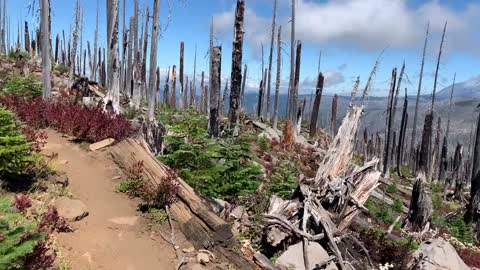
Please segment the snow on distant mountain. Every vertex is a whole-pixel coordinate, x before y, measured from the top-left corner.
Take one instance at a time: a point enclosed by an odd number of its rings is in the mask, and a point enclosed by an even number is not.
[[[467,81],[455,84],[454,93],[454,99],[480,99],[480,75],[474,78]],[[450,98],[451,85],[439,91],[437,96],[441,100]]]

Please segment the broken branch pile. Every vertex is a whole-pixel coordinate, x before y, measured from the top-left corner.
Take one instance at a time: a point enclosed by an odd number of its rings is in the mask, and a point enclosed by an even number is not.
[[[350,269],[357,257],[348,250],[353,246],[360,246],[363,253],[369,257],[366,251],[356,239],[345,231],[363,206],[374,189],[378,187],[381,173],[375,169],[379,161],[376,157],[361,167],[351,166],[353,154],[355,138],[362,113],[364,107],[353,107],[344,119],[339,131],[321,164],[314,179],[303,179],[299,182],[299,186],[290,200],[284,200],[275,196],[271,198],[268,212],[264,216],[264,240],[269,247],[277,249],[285,245],[290,245],[303,242],[303,264],[295,269],[312,269],[318,266],[332,264],[330,257],[327,261],[312,261],[307,251],[311,242],[317,242],[321,244],[334,255],[336,266],[340,269]]]

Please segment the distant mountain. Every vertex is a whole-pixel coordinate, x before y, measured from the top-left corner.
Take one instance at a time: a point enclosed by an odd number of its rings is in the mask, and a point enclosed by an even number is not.
[[[470,80],[460,83],[456,83],[455,86],[454,91],[454,95],[455,99],[479,99],[480,97],[480,76],[479,76]],[[450,98],[451,85],[447,87],[438,92],[438,96],[439,100],[448,99]]]
[[[450,143],[452,146],[458,142],[464,144],[468,143],[473,124],[477,114],[475,111],[476,107],[480,102],[480,76],[471,80],[455,84],[454,99],[454,103],[452,107]],[[365,113],[362,119],[362,129],[367,126],[370,133],[384,133],[386,120],[385,115],[387,104],[387,97],[369,97],[366,103]],[[438,117],[442,119],[442,131],[444,131],[446,126],[451,86],[448,86],[437,93],[435,107],[435,129],[437,125]],[[331,114],[332,95],[324,95],[321,100],[319,121],[321,127],[328,128],[330,122]],[[432,96],[428,95],[422,95],[419,100],[419,114],[417,124],[417,139],[421,137],[421,132],[423,125],[425,115],[430,106]],[[348,107],[350,96],[339,96],[337,114],[337,127],[340,125]],[[258,94],[254,92],[248,92],[245,96],[246,111],[253,115],[256,111],[258,100]],[[410,136],[413,124],[416,96],[408,96],[409,105],[407,111],[409,115],[408,121],[407,140],[409,144]],[[402,108],[404,101],[403,94],[398,99],[396,118],[394,124],[397,129],[400,124]],[[281,117],[285,117],[286,109],[287,95],[283,94],[279,96],[279,112]],[[306,98],[306,119],[310,118],[310,95],[299,95],[299,102]],[[273,95],[271,98],[272,116],[273,114]]]

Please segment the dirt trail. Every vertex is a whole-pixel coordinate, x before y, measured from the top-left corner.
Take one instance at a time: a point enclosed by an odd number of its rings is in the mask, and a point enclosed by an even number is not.
[[[174,251],[170,244],[164,241],[158,233],[154,234],[145,230],[145,222],[136,211],[137,203],[114,191],[116,184],[119,180],[112,180],[117,176],[121,175],[115,165],[104,152],[100,151],[94,153],[86,151],[55,132],[48,130],[48,142],[43,152],[50,153],[58,153],[58,161],[57,169],[66,173],[70,180],[69,189],[74,197],[84,202],[88,208],[89,215],[81,221],[74,223],[75,232],[66,234],[59,234],[57,242],[63,253],[71,264],[72,270],[95,269],[157,270],[162,269],[174,269]]]

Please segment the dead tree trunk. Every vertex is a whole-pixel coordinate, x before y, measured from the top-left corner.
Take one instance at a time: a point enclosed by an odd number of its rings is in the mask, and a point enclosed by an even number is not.
[[[260,119],[261,117],[262,108],[263,102],[262,103],[263,98],[264,88],[264,81],[262,76],[262,79],[260,83],[259,90],[258,100],[257,109],[257,118]]]
[[[201,110],[202,112],[207,113],[207,98],[208,98],[207,94],[205,90],[204,79],[205,73],[206,72],[202,71],[201,78],[201,86],[200,84],[201,92],[201,105],[200,103],[202,109]]]
[[[433,210],[431,198],[428,195],[425,189],[425,182],[424,175],[420,175],[417,179],[413,187],[409,210],[408,214],[402,226],[413,231],[422,231],[428,226],[432,219],[432,214]]]
[[[332,101],[331,112],[330,128],[332,133],[332,137],[336,135],[336,130],[337,114],[338,100],[338,96],[336,93],[333,97]]]
[[[25,51],[31,55],[30,52],[31,52],[30,47],[31,43],[30,42],[29,32],[28,23],[29,22],[25,21],[24,36],[25,47]]]
[[[40,3],[41,21],[42,43],[42,64],[43,94],[43,98],[46,99],[50,98],[51,94],[51,61],[49,53],[50,52],[49,31],[48,23],[49,13],[49,9],[48,0],[41,0]]]
[[[267,120],[270,120],[270,113],[271,107],[270,103],[271,93],[271,79],[273,55],[273,50],[275,33],[276,25],[275,27],[276,19],[277,0],[274,0],[274,6],[272,22],[270,51],[269,54],[269,65],[268,69],[267,88],[267,96],[266,109],[267,111],[266,116]]]
[[[167,73],[166,79],[165,80],[164,91],[163,100],[164,98],[164,103],[165,105],[169,105],[170,104],[169,101],[170,96],[169,89],[169,84],[170,84],[169,80],[170,76],[170,68],[169,66]]]
[[[441,41],[439,52],[437,60],[437,64],[435,73],[434,84],[432,95],[431,111],[433,111],[434,107],[435,99],[437,84],[438,74],[442,51],[446,31],[447,23],[446,21],[445,23],[442,36]]]
[[[392,72],[391,84],[389,94],[389,98],[387,106],[387,123],[385,137],[384,159],[383,162],[383,169],[382,173],[384,177],[388,178],[391,160],[390,158],[391,154],[392,127],[393,117],[393,102],[397,76],[397,70],[395,67]]]
[[[73,39],[72,50],[69,58],[70,60],[69,81],[69,86],[71,87],[74,81],[75,71],[75,64],[76,58],[77,44],[80,19],[80,4],[78,0],[77,0],[76,7],[74,28],[73,35]],[[107,6],[109,3],[111,2],[107,2]]]
[[[418,161],[418,167],[417,171],[424,174],[426,178],[428,174],[428,167],[430,155],[430,150],[431,146],[430,139],[432,134],[433,120],[433,111],[429,111],[425,117],[424,127],[423,129],[421,146],[420,147],[420,155]]]
[[[210,98],[209,119],[209,135],[214,138],[218,137],[219,131],[219,125],[218,121],[219,111],[218,104],[219,106],[219,97],[221,81],[221,46],[215,46],[212,50],[213,54],[211,56],[211,63],[212,69],[210,73],[211,81],[212,84],[209,86],[210,90],[210,95],[209,100]]]
[[[290,52],[290,73],[288,90],[287,115],[288,119],[294,123],[295,121],[294,117],[295,111],[292,107],[294,104],[293,96],[294,88],[295,63],[295,0],[291,0],[292,13],[291,24],[291,29]],[[292,112],[293,109],[293,114]]]
[[[145,140],[148,145],[151,152],[155,155],[159,154],[161,150],[163,137],[163,127],[159,126],[155,118],[155,88],[157,80],[155,74],[157,67],[157,58],[158,38],[159,24],[160,4],[160,0],[155,0],[153,13],[154,13],[152,25],[152,38],[150,58],[149,79],[148,93],[145,95],[149,95],[148,102],[148,116],[147,121],[143,123],[143,133]],[[144,84],[146,84],[145,79],[144,77]],[[148,18],[147,22],[146,26],[148,26]],[[147,40],[147,37],[144,38]]]
[[[105,99],[105,108],[108,109],[110,105],[114,113],[120,113],[120,87],[119,52],[118,37],[119,17],[118,0],[108,0],[107,3],[108,14],[111,17],[107,18],[108,24],[111,28],[107,30],[109,34],[108,60],[109,66],[108,73],[111,73],[111,81]]]
[[[441,118],[439,117],[438,119],[436,133],[434,140],[433,150],[432,155],[432,159],[430,171],[432,181],[434,179],[438,179],[438,171],[440,160],[440,147],[441,127]]]
[[[234,134],[238,133],[237,126],[239,124],[239,120],[241,97],[242,71],[243,42],[244,32],[243,26],[244,22],[245,4],[245,0],[238,0],[236,6],[234,28],[234,38],[232,52],[231,86],[229,108],[229,120],[230,128]]]
[[[406,130],[408,122],[408,99],[407,90],[405,87],[405,94],[404,103],[401,121],[399,140],[398,146],[397,157],[397,175],[401,177],[402,176],[401,172],[401,168],[403,161],[404,146],[406,134]]]
[[[456,72],[454,75],[453,83],[451,88],[451,92],[448,110],[446,131],[443,139],[442,148],[439,166],[440,166],[439,171],[439,180],[442,181],[446,178],[445,177],[447,167],[448,145],[448,140],[450,128],[451,112],[453,99],[454,89],[456,77]]]
[[[418,89],[414,114],[412,133],[410,145],[410,152],[411,154],[415,153],[416,138],[416,134],[418,117],[418,113],[419,103],[422,87],[423,74],[424,70],[425,58],[427,46],[429,31],[429,24],[427,24],[427,28],[425,38],[423,50],[422,60],[419,79]],[[410,161],[410,166],[412,170],[416,167],[416,163],[414,162],[415,158],[410,158],[411,162]]]
[[[281,66],[282,62],[281,55],[281,28],[282,30],[281,24],[278,28],[277,47],[277,65],[276,78],[275,91],[274,106],[273,127],[276,131],[278,124],[278,113],[279,94],[281,78]]]
[[[405,61],[402,66],[400,74],[398,80],[397,84],[397,88],[395,92],[395,96],[392,111],[392,125],[396,130],[395,125],[396,115],[399,93],[401,90],[401,85],[403,78],[405,70]]]
[[[324,81],[324,77],[321,71],[318,75],[317,80],[316,90],[315,94],[315,98],[312,111],[310,127],[310,138],[313,139],[316,135],[318,118],[319,110],[322,96]]]
[[[179,106],[180,110],[184,108],[183,95],[184,97],[184,44],[183,40],[180,44],[180,56],[179,75],[179,97],[180,95]]]
[[[242,113],[244,110],[245,112],[245,91],[247,78],[248,66],[246,63],[244,66],[244,68],[242,82],[240,98],[241,105],[240,105]]]
[[[172,81],[171,94],[170,101],[169,103],[171,107],[176,108],[176,73],[176,65],[173,65],[172,72]]]
[[[178,190],[174,195],[176,199],[174,203],[168,206],[170,212],[178,223],[181,231],[196,249],[207,249],[214,253],[219,260],[229,262],[237,269],[254,270],[255,266],[232,250],[236,249],[237,244],[228,224],[211,211],[202,198],[196,194],[192,188],[175,174],[172,170],[161,163],[148,151],[145,141],[134,139],[127,139],[108,149],[110,155],[115,162],[125,171],[137,164],[142,163],[141,171],[146,187],[152,190],[158,190],[158,187],[167,181],[173,181],[178,186]]]
[[[134,21],[134,17],[130,17],[129,25],[128,42],[128,54],[126,70],[126,91],[129,97],[136,98],[138,97],[133,97],[133,89],[132,85],[133,77],[132,79],[133,67],[133,59],[134,55],[133,46],[133,33]]]
[[[148,37],[149,29],[150,11],[148,6],[146,9],[145,24],[143,42],[142,65],[141,75],[143,84],[142,85],[146,94],[147,98],[147,101],[149,101],[149,97],[150,95],[148,94],[149,90],[151,94],[151,85],[150,80],[147,85],[147,54],[149,38]],[[149,75],[149,79],[151,78],[152,74],[150,71]],[[156,71],[156,62],[155,65],[154,71]],[[158,29],[157,31],[157,36],[158,34]],[[152,68],[152,66],[149,67]]]
[[[294,126],[297,124],[298,119],[296,119],[296,114],[298,103],[299,84],[300,78],[301,55],[302,46],[302,43],[299,39],[297,42],[296,56],[295,69],[295,74],[294,83],[292,91],[292,117],[291,119]]]
[[[477,239],[480,239],[479,235],[480,203],[480,141],[480,112],[477,119],[477,124],[475,136],[475,140],[473,152],[473,156],[472,171],[471,180],[470,201],[467,207],[467,211],[465,216],[466,222],[473,222],[476,229]]]

